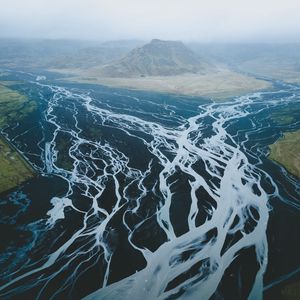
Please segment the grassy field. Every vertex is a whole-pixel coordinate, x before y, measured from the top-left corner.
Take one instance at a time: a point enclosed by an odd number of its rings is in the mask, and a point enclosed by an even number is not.
[[[31,178],[35,175],[34,172],[27,162],[10,146],[8,144],[4,139],[0,138],[0,193],[6,190],[8,190],[18,185]]]
[[[34,172],[30,165],[25,161],[19,153],[10,146],[4,138],[0,136],[0,193],[10,189],[33,177],[34,176]],[[7,125],[20,121],[30,113],[36,109],[37,105],[35,101],[30,101],[27,97],[8,87],[14,84],[13,82],[0,82],[0,130]]]
[[[0,130],[4,126],[12,122],[15,122],[21,120],[36,109],[37,105],[35,101],[30,101],[23,95],[16,91],[15,91],[8,87],[9,83],[7,81],[3,82],[0,81]]]
[[[270,146],[270,153],[269,158],[279,163],[285,167],[289,172],[296,176],[300,178],[300,130],[296,130],[298,131],[285,133],[283,138],[277,141],[277,142]]]
[[[278,110],[275,111],[271,113],[271,119],[279,125],[288,125],[293,123],[300,119],[300,103],[296,102],[292,104],[294,105],[290,105],[282,109]]]

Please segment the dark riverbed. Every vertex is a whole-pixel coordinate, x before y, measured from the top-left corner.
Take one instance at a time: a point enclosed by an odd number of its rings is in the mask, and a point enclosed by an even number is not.
[[[268,146],[276,141],[283,132],[300,129],[300,87],[277,83],[273,91],[258,93],[235,99],[225,104],[212,104],[204,99],[118,89],[90,85],[62,83],[48,76],[46,81],[37,81],[34,74],[14,72],[7,79],[24,79],[24,83],[14,87],[38,102],[38,109],[20,124],[11,124],[3,132],[34,166],[39,176],[19,187],[0,196],[1,234],[0,250],[1,280],[0,299],[80,299],[103,287],[99,294],[99,299],[111,299],[115,290],[122,299],[138,299],[141,282],[152,281],[148,291],[150,299],[186,299],[191,295],[213,299],[246,299],[251,295],[263,295],[259,280],[262,274],[263,286],[267,288],[266,295],[274,295],[277,286],[272,283],[298,278],[297,272],[289,279],[289,274],[300,268],[300,184],[298,179],[288,173],[280,166],[267,159]],[[274,117],[278,112],[293,113],[294,121],[288,124],[280,124]],[[124,285],[134,293],[131,297],[124,289]],[[207,283],[216,287],[210,291]],[[156,278],[164,278],[156,283]]]

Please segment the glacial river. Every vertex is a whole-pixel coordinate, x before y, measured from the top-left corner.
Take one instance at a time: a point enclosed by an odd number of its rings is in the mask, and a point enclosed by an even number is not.
[[[284,131],[300,129],[300,114],[288,125],[279,124],[271,117],[274,112],[291,110],[300,105],[300,87],[276,83],[274,90],[245,95],[223,103],[214,103],[199,99],[152,93],[108,88],[99,86],[62,83],[54,80],[36,80],[36,74],[14,73],[16,77],[26,82],[17,88],[38,102],[39,109],[22,123],[12,124],[2,132],[24,155],[40,175],[14,190],[0,196],[2,234],[9,234],[1,244],[0,299],[96,299],[132,300],[177,299],[252,299],[262,299],[263,292],[298,274],[300,270],[300,182],[277,164],[267,159],[268,145],[276,141]]]

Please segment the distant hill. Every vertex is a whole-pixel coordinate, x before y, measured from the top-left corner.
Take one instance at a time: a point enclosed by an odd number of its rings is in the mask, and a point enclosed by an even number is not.
[[[141,47],[135,48],[122,58],[104,66],[100,69],[101,75],[109,77],[132,77],[155,76],[164,76],[177,75],[187,73],[194,73],[205,72],[209,65],[201,61],[197,55],[180,41],[165,41],[154,39],[151,42]]]
[[[143,42],[131,40],[103,42],[97,41],[62,40],[23,39],[8,39],[0,38],[0,65],[12,67],[12,66],[36,68],[65,69],[86,69],[92,67],[98,67],[123,57],[136,47],[142,45]]]
[[[70,68],[75,68],[86,69],[97,66],[101,66],[105,64],[110,63],[115,60],[119,59],[126,55],[131,49],[129,50],[126,48],[117,47],[113,48],[99,46],[97,47],[92,47],[80,49],[73,53],[60,54],[47,61],[48,66],[59,69]]]
[[[53,68],[59,68],[57,69],[66,68],[76,68],[85,69],[102,66],[110,63],[123,57],[136,47],[142,45],[143,43],[142,41],[134,40],[122,40],[118,41],[110,41],[88,47],[81,48],[75,52],[71,53],[54,57],[48,64]]]

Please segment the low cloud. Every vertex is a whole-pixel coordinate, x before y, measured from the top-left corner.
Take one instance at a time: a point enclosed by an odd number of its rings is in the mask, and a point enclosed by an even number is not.
[[[176,0],[25,0],[0,0],[1,7],[0,14],[0,36],[5,37],[61,38],[109,40],[114,39],[150,39],[154,37],[166,39],[177,39],[206,42],[267,41],[300,41],[300,20],[299,16],[300,6],[300,0],[254,0],[250,1],[238,0],[186,0],[182,1]]]

